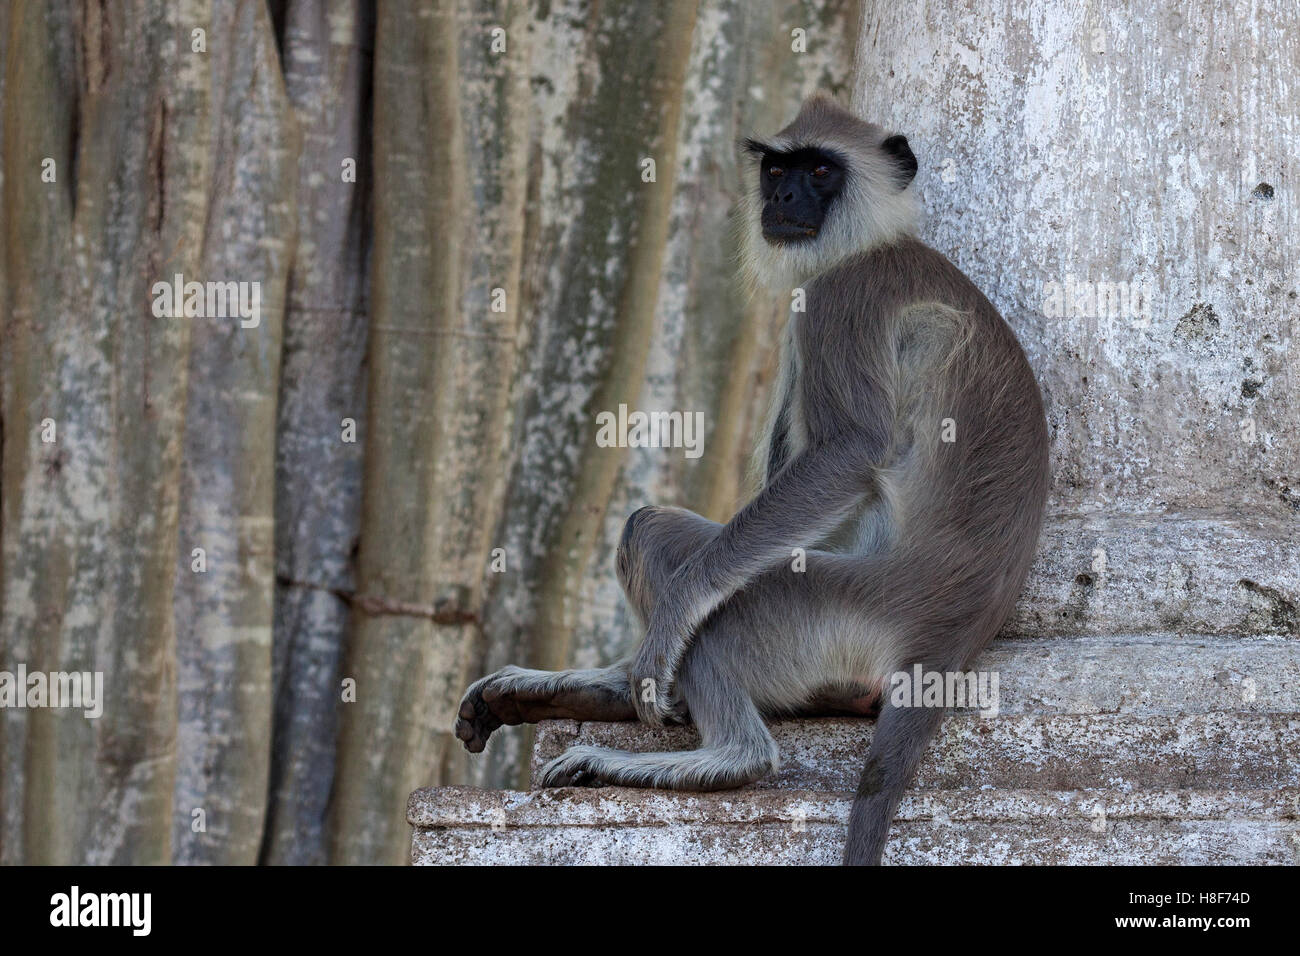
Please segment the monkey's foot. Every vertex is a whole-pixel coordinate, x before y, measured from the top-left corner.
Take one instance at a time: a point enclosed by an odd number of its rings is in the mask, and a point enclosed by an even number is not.
[[[772,771],[779,764],[775,746],[769,740],[755,740],[746,744],[672,752],[630,752],[588,745],[575,746],[545,765],[539,775],[540,786],[546,787],[614,785],[628,787],[707,791],[743,786]]]
[[[514,725],[552,719],[608,721],[630,720],[635,718],[625,673],[619,668],[549,672],[508,666],[477,681],[469,687],[460,705],[454,732],[470,752],[477,753],[483,750],[491,734],[502,725]]]
[[[517,725],[529,719],[526,711],[528,703],[540,703],[544,695],[549,697],[550,693],[542,688],[534,688],[532,695],[537,700],[529,700],[524,683],[518,679],[523,669],[510,666],[478,680],[469,687],[461,702],[454,730],[455,736],[463,742],[466,749],[472,753],[482,752],[491,734],[502,725]]]
[[[621,752],[603,748],[579,745],[571,748],[560,756],[549,761],[540,772],[540,785],[547,788],[575,786],[600,787],[613,782],[605,779],[602,770],[606,755],[617,755]]]

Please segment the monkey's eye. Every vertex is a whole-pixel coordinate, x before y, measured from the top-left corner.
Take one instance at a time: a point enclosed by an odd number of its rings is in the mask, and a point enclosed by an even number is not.
[[[777,166],[771,166],[768,171],[769,175],[774,178],[780,178],[784,173],[784,168]]]
[[[812,171],[812,175],[818,178],[822,178],[830,174],[831,171],[829,167],[825,165],[819,165]]]

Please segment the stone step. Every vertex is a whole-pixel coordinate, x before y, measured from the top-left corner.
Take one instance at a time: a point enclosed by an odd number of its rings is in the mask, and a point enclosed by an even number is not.
[[[1291,639],[1153,634],[1002,640],[987,651],[976,669],[999,673],[998,716],[958,710],[947,717],[900,809],[885,859],[893,863],[1300,863],[1300,642]],[[780,772],[743,790],[704,795],[612,788],[511,792],[452,787],[418,791],[410,800],[414,863],[687,863],[790,864],[839,862],[850,801],[875,728],[867,719],[781,720],[770,725],[784,761]],[[684,749],[698,745],[694,728],[649,728],[636,724],[557,721],[539,725],[532,770],[576,743],[639,751]]]
[[[1188,715],[1031,715],[985,719],[973,714],[950,714],[922,761],[913,787],[920,790],[972,788],[1070,790],[1102,787],[1190,789],[1261,788],[1300,785],[1300,714],[1215,713]],[[854,792],[871,742],[875,722],[863,719],[784,720],[769,725],[781,754],[782,768],[750,788]],[[636,724],[557,721],[540,724],[532,763],[534,787],[540,766],[576,743],[640,752],[698,747],[698,734],[690,727],[652,729]]]
[[[1218,711],[1283,712],[1300,713],[1300,640],[1274,638],[1162,634],[1013,639],[995,641],[978,660],[974,669],[999,673],[999,714],[1092,713],[1182,714]]]
[[[974,786],[1063,790],[1111,786],[1197,788],[1290,785],[1297,782],[1300,744],[1300,642],[1276,639],[1184,638],[1170,635],[999,641],[984,654],[975,668],[998,673],[998,717],[986,718],[969,711],[951,713],[922,764],[915,786],[922,789]],[[875,727],[871,721],[851,719],[778,721],[770,725],[782,757],[782,771],[756,784],[759,789],[854,790]],[[689,749],[699,743],[693,728],[650,729],[633,723],[611,724],[558,721],[541,724],[532,758],[532,772],[576,743],[639,751]]]
[[[416,864],[598,865],[691,864],[834,864],[840,862],[851,796],[807,790],[752,790],[697,794],[615,788],[514,792],[445,787],[415,791],[408,804],[408,819],[414,830],[411,861]],[[901,803],[884,857],[886,864],[1294,864],[1300,861],[1300,788],[1231,791],[1157,790],[1130,792],[1108,788],[1076,791],[956,790],[909,793]]]
[[[998,673],[999,715],[1120,713],[1143,714],[1192,714],[1212,712],[1300,713],[1300,641],[1278,638],[1254,638],[1207,635],[1150,634],[997,640],[979,659],[975,669]],[[489,743],[490,752],[500,748],[514,728],[502,728]],[[555,755],[554,747],[547,751],[547,759]]]
[[[1033,567],[1005,633],[1028,636],[1161,632],[1300,636],[1300,549],[1294,513],[1232,515],[1197,512],[1134,514],[1107,509],[1083,513],[1055,510],[1047,515]]]

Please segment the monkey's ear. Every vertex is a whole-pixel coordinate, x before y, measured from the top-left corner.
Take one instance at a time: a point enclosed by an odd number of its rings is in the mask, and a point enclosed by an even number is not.
[[[882,142],[881,149],[895,161],[897,168],[896,176],[900,190],[906,188],[916,174],[918,167],[917,161],[907,142],[906,137],[900,134],[889,137]]]
[[[765,153],[770,151],[769,146],[761,141],[751,138],[743,138],[738,141],[738,145],[741,151],[759,158]]]

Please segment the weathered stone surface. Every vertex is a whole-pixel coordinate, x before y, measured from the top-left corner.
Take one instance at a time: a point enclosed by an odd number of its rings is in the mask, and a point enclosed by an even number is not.
[[[1300,785],[1300,714],[1240,714],[1220,713],[1183,715],[1037,715],[986,719],[970,713],[949,715],[923,760],[913,787],[923,790],[976,787],[1064,790],[1091,788],[1226,788]],[[770,726],[783,760],[780,771],[753,784],[756,789],[809,789],[850,792],[856,788],[874,730],[874,722],[862,719],[783,720]],[[694,728],[648,729],[635,724],[557,722],[540,733],[533,766],[557,756],[574,743],[636,751],[679,750],[697,746]]]
[[[564,789],[526,793],[449,787],[415,791],[408,806],[408,819],[415,828],[411,861],[416,864],[838,864],[850,805],[848,795],[806,791],[743,791],[709,794],[683,794],[615,788],[604,790]],[[1110,790],[1054,792],[964,790],[908,795],[900,807],[884,860],[888,864],[1053,864],[1296,863],[1300,858],[1299,789],[1225,792],[1151,791],[1135,794]]]
[[[923,237],[965,270],[1007,318],[1024,344],[1047,398],[1052,438],[1053,503],[1123,530],[1127,515],[1147,517],[1155,526],[1202,508],[1250,523],[1296,519],[1300,350],[1295,349],[1297,214],[1286,185],[1300,130],[1297,85],[1300,9],[1292,0],[1233,3],[1205,0],[1174,4],[1030,4],[1012,16],[994,0],[928,7],[924,29],[906,4],[872,4],[858,49],[854,106],[910,138],[921,166],[914,184],[928,213]],[[1150,288],[1149,309],[1098,297],[1096,283]],[[1242,576],[1253,580],[1273,568],[1236,555]],[[1230,562],[1234,550],[1225,542],[1218,554]]]
[[[1300,642],[1270,638],[1252,638],[1156,635],[1120,635],[1109,637],[1089,636],[1072,639],[1028,639],[998,640],[975,663],[974,670],[998,673],[999,715],[1118,713],[1149,714],[1207,713],[1213,711],[1300,712]]]
[[[1000,715],[1044,713],[1120,713],[1153,714],[1204,713],[1213,711],[1300,712],[1300,642],[1271,638],[1120,634],[1113,636],[1087,636],[1069,639],[999,640],[986,650],[974,667],[999,673],[999,711]]]
[[[1137,633],[1300,635],[1300,537],[1293,514],[1280,518],[1255,515],[1245,518],[1209,513],[1126,515],[1108,512],[1056,512],[1048,516],[1030,577],[1003,634],[1019,636]]]
[[[899,810],[885,858],[886,863],[1110,864],[1295,863],[1300,847],[1300,643],[1280,638],[1184,637],[1167,634],[999,641],[982,656],[977,668],[999,674],[999,716],[986,718],[970,711],[949,715]],[[408,807],[414,863],[617,864],[668,863],[831,864],[839,861],[851,796],[875,728],[869,719],[782,720],[771,725],[784,762],[780,772],[741,791],[691,795],[621,788],[505,791],[446,788],[416,791]],[[696,746],[693,727],[654,729],[631,723],[552,721],[539,726],[532,770],[577,743],[644,751]]]
[[[1247,786],[1246,776],[1265,786],[1296,779],[1300,737],[1300,643],[1285,640],[1202,637],[1121,636],[999,641],[985,653],[975,667],[999,674],[999,716],[987,719],[973,713],[951,714],[923,762],[917,787],[969,786],[1070,788],[1101,786]],[[781,721],[771,726],[784,762],[780,772],[757,787],[853,790],[873,732],[870,720]],[[632,750],[681,749],[697,745],[693,728],[650,729],[634,724],[556,722],[542,723],[533,757],[533,771],[577,742]]]

